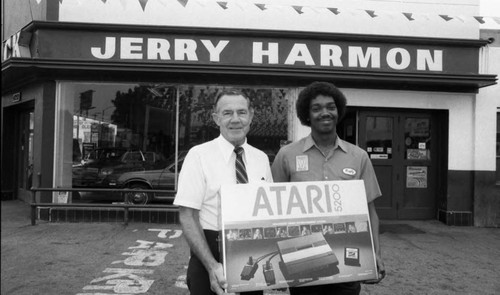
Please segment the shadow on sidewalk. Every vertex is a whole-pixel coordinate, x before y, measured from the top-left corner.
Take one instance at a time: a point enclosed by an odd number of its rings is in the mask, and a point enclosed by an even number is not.
[[[8,222],[24,222],[31,223],[30,210],[30,205],[22,201],[18,200],[10,200],[6,201],[1,201],[1,223]]]

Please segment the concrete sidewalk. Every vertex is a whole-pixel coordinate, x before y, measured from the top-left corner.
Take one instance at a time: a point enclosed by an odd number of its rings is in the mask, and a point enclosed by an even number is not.
[[[170,246],[164,263],[151,270],[150,281],[154,281],[149,289],[139,294],[188,294],[183,283],[188,256],[187,246],[183,238],[169,239],[152,233],[161,229],[172,232],[180,228],[175,225],[161,225],[134,223],[125,226],[121,223],[51,223],[38,221],[36,226],[30,226],[29,206],[19,201],[2,201],[1,206],[2,254],[1,294],[98,294],[83,290],[102,277],[103,271],[124,260],[119,260],[136,241],[145,240],[169,242]],[[500,270],[500,228],[455,227],[432,221],[382,221],[381,230],[381,245],[388,276],[378,285],[363,285],[361,294],[499,294],[500,284],[498,277]],[[100,290],[99,294],[119,294]]]

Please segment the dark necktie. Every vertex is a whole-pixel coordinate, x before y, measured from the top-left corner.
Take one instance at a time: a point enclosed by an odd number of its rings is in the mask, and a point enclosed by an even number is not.
[[[236,177],[237,183],[248,183],[248,178],[245,165],[243,161],[243,155],[244,149],[240,146],[236,146],[238,147],[235,147],[234,151],[236,154],[235,168],[236,172]]]

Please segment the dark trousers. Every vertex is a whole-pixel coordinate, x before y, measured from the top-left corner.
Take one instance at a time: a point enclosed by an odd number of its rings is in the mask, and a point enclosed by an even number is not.
[[[290,292],[290,295],[321,295],[325,294],[332,295],[356,295],[360,294],[361,286],[359,282],[349,282],[347,283],[340,283],[336,284],[322,285],[303,287],[289,288]]]
[[[190,294],[195,295],[211,295],[216,294],[210,290],[210,282],[208,273],[205,268],[201,261],[197,258],[195,254],[191,251],[191,256],[188,267],[186,280],[187,284]],[[214,231],[204,230],[204,233],[210,249],[215,259],[220,263],[220,256],[218,244],[218,232]],[[252,292],[243,292],[239,294],[252,295],[261,295],[264,293],[261,291],[256,291]]]

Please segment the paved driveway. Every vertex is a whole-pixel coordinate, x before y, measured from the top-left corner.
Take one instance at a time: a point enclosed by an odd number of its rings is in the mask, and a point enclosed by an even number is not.
[[[19,206],[16,201],[3,201],[2,205],[1,260],[2,267],[1,278],[1,294],[118,294],[188,294],[184,284],[185,267],[188,257],[187,245],[182,236],[178,225],[164,225],[140,223],[132,223],[125,227],[122,223],[53,223],[40,222],[31,227],[28,212],[24,206]]]
[[[182,236],[178,225],[131,223],[126,227],[121,223],[56,223],[38,222],[36,226],[30,226],[29,207],[18,201],[2,201],[1,242],[1,294],[51,294],[94,294],[188,294],[184,284],[185,267],[188,259],[188,247]],[[389,294],[496,294],[500,288],[498,277],[500,270],[500,228],[449,227],[437,221],[384,221],[382,225],[381,242],[387,270],[387,278],[378,285],[363,285],[362,294],[384,295]]]

